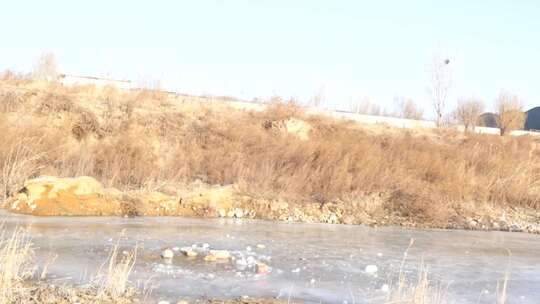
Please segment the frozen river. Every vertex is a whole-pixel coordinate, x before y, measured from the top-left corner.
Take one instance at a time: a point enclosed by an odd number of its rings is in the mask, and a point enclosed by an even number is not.
[[[180,298],[193,297],[233,297],[246,296],[302,300],[309,303],[382,303],[386,295],[384,285],[395,282],[404,254],[412,238],[415,242],[406,255],[404,272],[414,279],[421,261],[429,268],[430,280],[435,283],[440,282],[447,291],[451,303],[495,303],[497,284],[509,269],[509,303],[540,303],[540,236],[518,233],[433,230],[417,230],[321,224],[295,224],[245,220],[195,219],[163,217],[159,218],[59,217],[36,217],[7,214],[3,212],[2,216],[8,229],[16,226],[29,227],[29,233],[36,250],[36,258],[42,262],[59,255],[49,267],[49,278],[57,282],[86,283],[107,259],[111,248],[118,240],[123,250],[138,247],[138,254],[131,281],[141,286],[152,286],[152,299],[166,299],[173,302]],[[206,242],[211,248],[229,250],[235,260],[223,262],[209,262],[199,258],[186,258],[178,251],[170,264],[159,257],[163,249],[196,245],[201,248]],[[271,273],[257,276],[253,267],[243,261],[260,261],[271,266]],[[367,265],[377,265],[377,274],[364,272]]]

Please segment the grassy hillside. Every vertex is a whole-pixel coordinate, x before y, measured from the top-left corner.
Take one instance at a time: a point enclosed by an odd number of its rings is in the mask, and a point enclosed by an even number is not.
[[[68,176],[93,176],[106,185],[123,190],[141,189],[165,192],[189,186],[195,182],[211,185],[233,185],[245,196],[268,200],[284,200],[298,207],[308,204],[360,204],[362,211],[380,219],[399,217],[400,222],[427,223],[432,226],[445,226],[472,218],[499,218],[512,211],[533,216],[540,205],[540,158],[537,139],[525,136],[505,137],[456,133],[448,130],[407,130],[378,126],[370,126],[306,114],[297,106],[284,103],[271,103],[262,111],[237,110],[223,100],[176,96],[150,91],[123,92],[110,88],[79,87],[68,88],[55,84],[40,84],[19,80],[3,80],[0,84],[0,128],[2,135],[0,150],[0,197],[7,198],[19,190],[26,179],[41,175]]]

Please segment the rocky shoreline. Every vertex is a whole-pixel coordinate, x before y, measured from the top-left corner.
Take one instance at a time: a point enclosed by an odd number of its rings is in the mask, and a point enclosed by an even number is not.
[[[30,304],[40,304],[47,303],[54,304],[88,304],[92,303],[119,304],[153,303],[162,304],[282,304],[287,302],[277,299],[242,297],[230,299],[189,299],[191,300],[182,299],[172,302],[161,300],[149,299],[144,295],[134,289],[120,296],[113,297],[110,295],[97,292],[95,288],[88,286],[64,285],[59,285],[44,281],[27,281],[22,284],[12,296],[13,303]]]
[[[1,207],[15,213],[46,216],[175,216],[217,218],[243,218],[290,222],[342,224],[352,225],[357,224],[375,227],[380,226],[399,226],[417,228],[433,228],[540,233],[540,213],[533,209],[471,205],[468,209],[452,210],[449,216],[439,220],[427,219],[416,214],[404,214],[398,209],[390,205],[385,194],[365,196],[348,202],[308,203],[291,203],[278,199],[257,198],[244,194],[236,186],[213,186],[203,185],[174,189],[166,193],[154,191],[133,191],[123,192],[113,188],[106,188],[96,180],[90,177],[66,178],[50,177],[46,176],[26,181],[22,189],[3,203]]]

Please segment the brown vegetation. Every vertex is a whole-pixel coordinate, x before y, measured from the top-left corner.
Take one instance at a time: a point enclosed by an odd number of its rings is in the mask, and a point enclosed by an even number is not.
[[[26,229],[16,228],[6,237],[6,231],[3,226],[0,236],[0,303],[4,304],[11,303],[23,303],[27,304],[36,303],[131,303],[136,291],[129,283],[128,279],[136,252],[130,253],[121,260],[116,258],[117,252],[117,246],[113,248],[111,256],[108,262],[108,270],[103,279],[98,275],[95,280],[97,284],[89,284],[82,286],[56,285],[46,281],[46,273],[47,265],[43,266],[40,277],[34,275],[39,266],[35,264],[33,246],[27,234]]]
[[[423,116],[423,110],[420,108],[418,106],[411,98],[400,98],[396,99],[396,108],[397,112],[394,114],[398,117],[404,118],[408,119],[421,120]]]
[[[496,101],[495,107],[498,112],[498,118],[497,122],[500,129],[500,134],[501,136],[506,134],[513,130],[520,129],[524,128],[525,116],[523,110],[523,106],[521,101],[518,96],[503,91],[499,95]]]
[[[323,205],[333,202],[354,202],[361,198],[375,195],[381,197],[383,212],[417,220],[446,222],[453,216],[465,217],[478,205],[504,207],[538,208],[540,200],[540,160],[535,139],[526,136],[503,138],[486,135],[463,134],[440,130],[423,134],[410,130],[396,129],[385,134],[377,134],[354,123],[307,115],[299,108],[291,105],[271,104],[263,111],[234,110],[223,103],[206,104],[195,99],[153,94],[149,92],[121,92],[112,88],[102,89],[88,87],[66,88],[53,84],[39,89],[30,84],[16,85],[4,80],[0,94],[9,107],[0,106],[0,129],[3,135],[0,150],[0,195],[5,198],[19,191],[26,179],[42,175],[95,177],[107,187],[113,186],[122,190],[137,189],[160,190],[187,185],[196,181],[211,185],[236,185],[245,195],[262,199],[281,199],[293,204],[317,203]],[[277,132],[272,126],[293,118],[310,125],[308,136],[301,138],[288,132]]]
[[[466,133],[470,128],[474,131],[475,128],[478,121],[478,118],[482,113],[484,107],[483,102],[479,100],[474,98],[470,98],[466,99],[459,99],[457,106],[454,112],[454,116],[460,124],[464,125],[465,129]]]

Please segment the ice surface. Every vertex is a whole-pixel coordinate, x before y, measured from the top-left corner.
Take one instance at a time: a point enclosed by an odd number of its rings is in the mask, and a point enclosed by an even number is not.
[[[138,245],[138,256],[131,281],[143,287],[153,286],[152,295],[173,300],[186,297],[235,297],[242,296],[291,298],[316,303],[380,303],[386,294],[384,285],[395,281],[401,262],[406,257],[404,272],[415,277],[421,261],[429,267],[430,277],[448,287],[449,297],[456,303],[495,303],[497,281],[503,279],[508,265],[508,249],[511,253],[509,292],[509,303],[540,303],[540,236],[520,233],[426,230],[410,230],[398,228],[376,228],[322,224],[297,224],[244,220],[219,219],[155,218],[67,217],[34,217],[1,213],[8,229],[18,226],[28,227],[35,247],[38,261],[43,262],[59,255],[48,271],[51,279],[76,283],[86,283],[99,269],[106,260],[113,245],[118,241],[122,250],[129,250]],[[160,258],[163,249],[190,246],[201,254],[191,259],[177,251],[170,264]],[[209,249],[225,249],[232,254],[231,260],[209,262],[202,259]],[[262,262],[271,268],[270,274],[256,275],[255,262]],[[364,272],[367,265],[377,265],[377,274]],[[415,243],[405,257],[404,253],[412,237]]]

